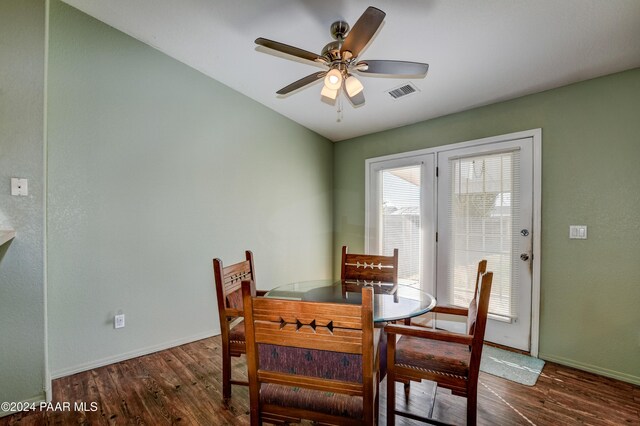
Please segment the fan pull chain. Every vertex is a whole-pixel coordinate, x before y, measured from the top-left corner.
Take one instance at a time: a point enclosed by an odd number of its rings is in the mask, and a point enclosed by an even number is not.
[[[337,117],[336,122],[341,122],[343,118],[343,115],[342,102],[341,98],[338,98],[337,105]]]

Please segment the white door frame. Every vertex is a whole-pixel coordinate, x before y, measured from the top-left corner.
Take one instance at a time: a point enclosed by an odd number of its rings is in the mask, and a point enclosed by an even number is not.
[[[456,149],[526,138],[531,138],[533,145],[533,225],[532,229],[533,243],[531,311],[531,333],[530,352],[532,356],[537,357],[539,350],[540,293],[541,243],[541,200],[542,178],[542,128],[537,128],[508,134],[455,143],[436,147],[378,157],[365,160],[365,250],[369,252],[369,236],[372,225],[369,209],[370,203],[370,183],[372,166],[377,163],[428,154],[436,154],[440,152]]]

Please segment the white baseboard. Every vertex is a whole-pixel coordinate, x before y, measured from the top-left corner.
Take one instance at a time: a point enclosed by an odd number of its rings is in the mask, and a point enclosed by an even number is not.
[[[146,355],[167,349],[218,335],[221,331],[217,331],[198,334],[164,343],[113,356],[92,361],[71,367],[58,370],[51,372],[51,378],[52,380],[112,364],[134,358]]]
[[[27,404],[36,404],[36,407],[37,406],[41,405],[39,404],[45,402],[45,394],[41,394],[25,400],[19,401],[14,401],[18,404],[16,405]],[[0,410],[0,418],[6,416],[7,416],[15,413],[19,411],[8,411]]]
[[[585,371],[622,381],[636,385],[640,385],[640,377],[620,372],[599,367],[589,364],[579,362],[559,356],[549,355],[540,352],[539,358],[548,361]]]

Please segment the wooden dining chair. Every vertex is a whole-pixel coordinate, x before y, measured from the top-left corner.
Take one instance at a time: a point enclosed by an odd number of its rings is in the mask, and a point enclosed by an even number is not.
[[[394,249],[394,254],[390,256],[359,254],[348,253],[348,247],[343,245],[342,250],[341,275],[341,280],[349,280],[378,282],[398,284],[398,249]]]
[[[247,359],[249,377],[250,411],[251,425],[260,425],[264,422],[277,424],[310,420],[323,425],[374,425],[378,416],[378,374],[377,342],[381,329],[374,329],[372,312],[373,296],[371,287],[362,290],[362,305],[341,304],[255,297],[253,282],[243,281],[242,288],[245,311]]]
[[[248,385],[248,381],[233,380],[231,372],[231,357],[238,357],[246,353],[245,342],[245,328],[242,320],[243,312],[241,284],[241,280],[255,280],[255,272],[252,252],[247,250],[244,255],[247,260],[224,267],[221,260],[217,258],[213,259],[214,278],[216,290],[222,345],[222,370],[223,400],[228,400],[231,396],[231,385]],[[267,291],[258,291],[258,295],[264,295]]]
[[[456,307],[436,307],[433,311],[467,317],[467,333],[461,334],[423,327],[391,324],[384,326],[388,341],[387,364],[387,424],[391,426],[395,425],[395,414],[415,418],[416,416],[397,410],[396,406],[395,381],[405,382],[427,380],[435,382],[440,386],[451,390],[453,395],[467,397],[467,425],[475,425],[477,414],[477,387],[493,274],[492,272],[483,272],[477,289],[468,309]],[[420,418],[425,421],[433,420],[428,418]],[[431,416],[432,405],[427,416]],[[396,341],[397,334],[402,336]]]

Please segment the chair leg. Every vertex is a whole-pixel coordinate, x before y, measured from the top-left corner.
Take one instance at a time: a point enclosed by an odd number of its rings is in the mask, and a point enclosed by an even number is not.
[[[223,400],[226,401],[231,398],[231,361],[230,350],[228,344],[223,343],[222,358],[222,376]]]
[[[472,392],[467,395],[467,426],[476,426],[477,418],[477,392]]]
[[[251,412],[250,419],[250,425],[253,426],[262,426],[263,424],[262,418],[258,414],[254,415]]]
[[[379,387],[379,381],[377,381],[376,386],[376,394],[374,404],[374,423],[375,425],[379,425],[379,394],[380,396]]]
[[[395,426],[395,412],[396,402],[395,379],[395,375],[392,371],[387,371],[387,426]]]

